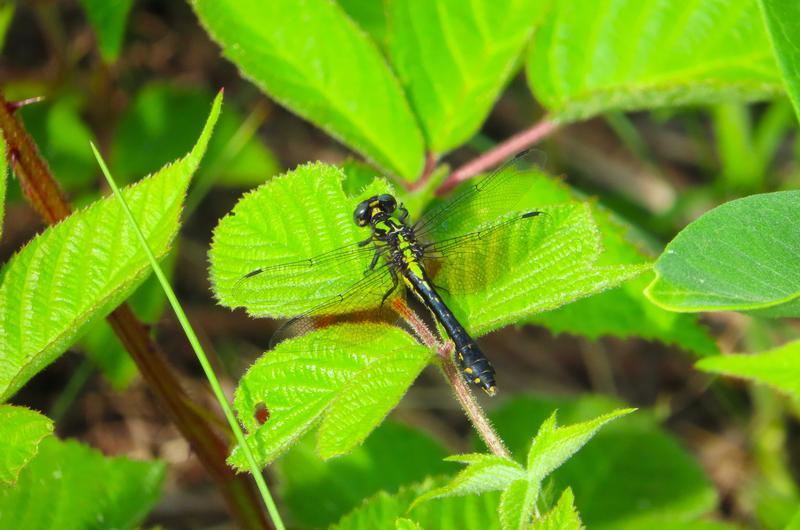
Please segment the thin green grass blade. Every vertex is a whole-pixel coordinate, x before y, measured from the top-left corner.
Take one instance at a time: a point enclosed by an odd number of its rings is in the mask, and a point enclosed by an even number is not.
[[[96,147],[92,143],[92,149],[104,175],[114,193],[118,198],[125,213],[134,228],[151,264],[152,268],[160,283],[200,363],[216,397],[236,438],[239,445],[244,452],[251,472],[255,479],[265,505],[277,530],[286,529],[258,466],[247,444],[243,433],[226,399],[220,384],[190,323],[166,277],[150,249],[144,236],[140,230],[127,204]],[[215,101],[212,112],[219,112],[221,101],[221,93]]]

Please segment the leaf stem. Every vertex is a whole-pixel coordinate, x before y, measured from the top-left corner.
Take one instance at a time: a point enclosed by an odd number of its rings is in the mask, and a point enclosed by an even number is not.
[[[162,287],[198,359],[234,435],[246,457],[251,471],[272,520],[278,530],[284,530],[285,527],[259,467],[252,453],[239,424],[229,404],[217,377],[175,293],[148,244],[124,198],[96,147],[91,143],[93,152],[109,185],[118,199],[126,215],[130,221],[149,260],[152,268]]]
[[[475,158],[466,164],[454,170],[450,175],[440,186],[437,190],[437,194],[441,195],[451,190],[462,182],[468,180],[476,175],[494,167],[521,151],[537,143],[557,130],[559,124],[544,118],[530,128],[519,133],[504,141],[485,153]]]
[[[409,183],[402,181],[401,182],[408,191],[417,191],[425,187],[425,186],[436,168],[436,158],[433,153],[429,151],[425,156],[425,162],[422,174],[417,181]]]
[[[502,440],[495,431],[491,423],[453,361],[453,342],[448,340],[444,345],[438,340],[433,332],[402,299],[396,298],[392,303],[393,308],[408,324],[424,344],[437,352],[438,363],[450,385],[459,403],[470,421],[484,442],[493,454],[506,458],[512,457]]]
[[[262,509],[252,482],[246,475],[238,475],[224,462],[228,452],[228,445],[223,437],[202,417],[186,405],[190,400],[159,346],[152,340],[146,327],[131,311],[126,302],[113,311],[107,318],[115,332],[136,363],[143,378],[162,404],[172,421],[187,440],[211,478],[217,483],[230,512],[241,528],[260,530],[271,527]],[[19,120],[13,115],[14,107],[0,94],[0,129],[5,137],[12,167],[27,199],[48,224],[55,224],[70,215],[72,209],[35,144]]]

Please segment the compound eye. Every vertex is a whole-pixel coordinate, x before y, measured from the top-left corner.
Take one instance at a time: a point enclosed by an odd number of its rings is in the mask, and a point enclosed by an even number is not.
[[[378,197],[378,200],[380,203],[382,211],[387,213],[391,213],[395,211],[397,204],[396,199],[390,194],[383,194]]]
[[[359,203],[354,212],[354,221],[358,226],[362,227],[368,225],[368,219],[369,205],[368,201],[364,201]]]

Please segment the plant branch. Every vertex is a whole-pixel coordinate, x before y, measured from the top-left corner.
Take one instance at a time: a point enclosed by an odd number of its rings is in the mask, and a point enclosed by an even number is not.
[[[502,440],[495,431],[490,421],[480,406],[471,390],[453,362],[453,345],[452,340],[443,345],[426,324],[421,320],[417,314],[408,307],[402,299],[396,298],[392,303],[393,308],[409,325],[424,344],[437,352],[439,364],[457,399],[470,421],[493,454],[506,458],[512,457]]]
[[[425,162],[422,174],[421,174],[420,178],[413,182],[408,183],[404,181],[401,181],[406,190],[411,192],[420,190],[420,189],[424,188],[436,168],[436,164],[437,160],[433,153],[429,151],[425,156]]]
[[[558,126],[556,122],[543,119],[530,128],[515,135],[494,147],[490,150],[453,171],[437,190],[437,194],[441,195],[451,190],[459,184],[479,174],[500,164],[514,155],[534,145],[557,130]]]
[[[229,448],[225,438],[201,415],[187,405],[190,399],[157,343],[152,339],[146,327],[134,314],[127,303],[123,303],[106,318],[120,340],[134,360],[143,378],[158,399],[172,421],[187,440],[211,478],[216,482],[232,516],[241,528],[251,530],[272,528],[265,515],[251,477],[237,474],[225,463]],[[16,105],[7,102],[0,92],[0,128],[5,137],[13,169],[19,180],[23,193],[47,224],[56,224],[71,214],[71,208],[35,144],[18,119],[13,115]]]

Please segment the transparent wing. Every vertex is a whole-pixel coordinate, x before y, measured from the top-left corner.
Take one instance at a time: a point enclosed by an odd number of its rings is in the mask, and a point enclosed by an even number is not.
[[[386,251],[386,247],[370,243],[356,242],[309,258],[260,267],[250,272],[236,281],[232,288],[235,298],[253,314],[273,315],[278,314],[291,314],[295,308],[288,304],[285,311],[276,310],[278,305],[275,301],[285,297],[285,289],[295,288],[307,295],[313,293],[314,298],[324,298],[344,290],[360,278],[369,267],[376,254],[382,255]],[[284,293],[282,298],[280,290]]]
[[[537,219],[543,212],[533,211],[523,214],[508,215],[494,223],[486,225],[475,231],[424,245],[424,258],[437,286],[452,294],[477,292],[489,288],[496,279],[506,272],[521,259],[537,236]],[[512,240],[525,241],[525,244],[515,245],[508,243]]]
[[[401,293],[402,289],[394,289],[395,283],[392,277],[392,263],[386,262],[368,271],[364,277],[343,291],[331,297],[309,310],[289,320],[275,332],[270,341],[270,348],[286,339],[304,334],[308,332],[334,323],[342,319],[357,320],[368,318],[372,320],[388,319],[393,318],[387,302],[391,296]]]
[[[414,230],[418,238],[433,239],[436,232],[444,232],[453,234],[461,232],[465,233],[475,228],[475,222],[495,218],[514,211],[521,196],[526,190],[528,183],[520,176],[527,171],[543,168],[546,156],[542,151],[528,150],[508,161],[488,176],[478,182],[459,191],[451,198],[429,209],[414,225]]]

